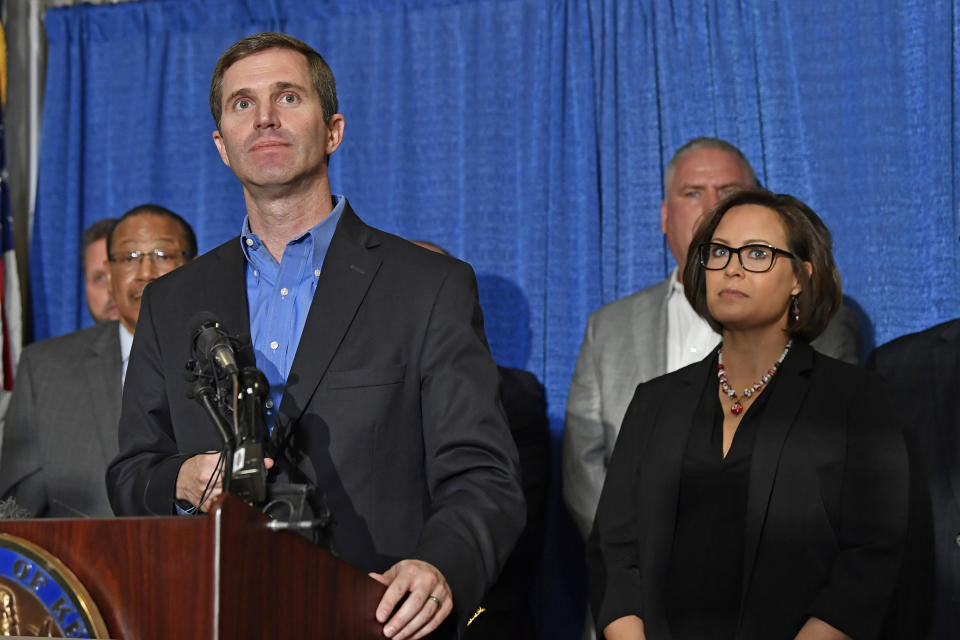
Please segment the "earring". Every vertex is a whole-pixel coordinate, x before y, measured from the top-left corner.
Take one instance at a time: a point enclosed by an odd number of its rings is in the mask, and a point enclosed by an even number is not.
[[[799,320],[800,312],[799,295],[793,295],[791,303],[791,313],[793,317],[794,322],[797,322]]]

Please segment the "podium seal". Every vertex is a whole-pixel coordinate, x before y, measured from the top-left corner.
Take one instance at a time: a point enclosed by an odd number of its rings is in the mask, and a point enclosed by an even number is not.
[[[0,534],[0,636],[27,636],[81,638],[109,638],[106,625],[90,595],[79,580],[59,559],[33,543],[11,535]]]

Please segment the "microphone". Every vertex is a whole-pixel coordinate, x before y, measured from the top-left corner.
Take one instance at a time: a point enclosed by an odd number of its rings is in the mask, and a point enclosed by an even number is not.
[[[233,346],[231,340],[214,314],[205,311],[201,311],[194,315],[190,325],[193,329],[191,343],[194,356],[199,359],[208,359],[214,363],[217,369],[227,375],[235,375],[239,373]]]
[[[193,385],[186,395],[199,403],[216,428],[222,440],[224,453],[229,461],[236,446],[236,439],[227,414],[223,409],[224,402],[229,402],[229,396],[220,384],[226,376],[222,372],[224,362],[228,365],[233,355],[226,333],[212,313],[203,311],[195,314],[187,324],[191,329],[191,358],[185,363],[184,380]],[[222,485],[224,493],[230,493],[230,464],[226,464],[222,476]],[[221,354],[220,362],[216,363],[211,356],[211,351]],[[221,355],[227,350],[226,356]]]
[[[331,529],[334,523],[322,492],[298,467],[297,458],[304,454],[290,451],[292,430],[279,424],[269,438],[264,422],[263,407],[269,396],[270,384],[263,372],[253,365],[238,369],[233,340],[211,312],[198,312],[190,321],[192,357],[186,364],[186,380],[194,385],[189,395],[201,404],[221,435],[226,463],[223,472],[223,491],[232,494],[253,505],[260,505],[269,517],[287,521],[274,527],[296,530],[314,543],[320,544],[332,552]],[[270,456],[279,466],[272,482],[268,485],[264,458]],[[289,477],[302,478],[301,483],[289,483]]]
[[[239,429],[237,445],[231,459],[231,486],[230,491],[242,499],[255,504],[263,504],[267,499],[266,478],[266,471],[264,463],[264,443],[266,432],[263,416],[263,402],[269,392],[269,384],[264,374],[256,366],[247,366],[240,372],[239,413]]]

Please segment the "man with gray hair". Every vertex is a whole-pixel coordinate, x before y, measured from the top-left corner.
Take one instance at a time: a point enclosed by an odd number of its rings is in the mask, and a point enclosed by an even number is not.
[[[698,137],[683,145],[668,163],[664,175],[664,196],[661,206],[661,227],[677,266],[666,280],[609,304],[590,315],[568,396],[563,437],[562,491],[565,502],[583,538],[589,535],[606,472],[606,467],[627,408],[638,384],[703,359],[718,345],[720,338],[692,308],[683,293],[683,267],[695,227],[703,215],[729,194],[744,188],[758,185],[755,173],[743,153],[729,142],[716,138]],[[823,333],[813,344],[820,352],[852,363],[858,362],[859,337],[855,316],[843,306]]]

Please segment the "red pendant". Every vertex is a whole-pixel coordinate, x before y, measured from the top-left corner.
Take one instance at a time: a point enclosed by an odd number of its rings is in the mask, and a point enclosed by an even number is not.
[[[733,415],[738,415],[742,413],[744,408],[738,399],[731,407],[730,410]]]

